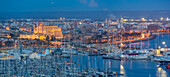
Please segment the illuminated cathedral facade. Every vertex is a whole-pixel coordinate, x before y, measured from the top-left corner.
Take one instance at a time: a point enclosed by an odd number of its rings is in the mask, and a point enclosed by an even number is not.
[[[63,36],[62,32],[61,27],[55,26],[46,26],[41,22],[39,23],[38,21],[36,26],[34,26],[34,33],[32,34],[20,34],[20,38],[29,39],[41,39],[42,40],[46,39],[47,35],[50,39],[52,35],[53,36],[57,39],[59,39],[63,38]]]

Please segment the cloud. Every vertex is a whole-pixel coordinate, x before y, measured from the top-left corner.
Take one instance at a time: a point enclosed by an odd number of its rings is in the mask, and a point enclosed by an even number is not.
[[[79,3],[86,4],[88,3],[88,0],[78,0],[81,2]]]
[[[52,6],[54,3],[55,2],[51,2]]]
[[[107,15],[112,19],[116,19],[116,16],[115,15],[111,13],[112,14]]]
[[[81,3],[89,6],[90,7],[98,7],[98,3],[94,0],[79,0],[80,2]]]
[[[98,7],[97,1],[96,3],[95,0],[91,0],[88,5],[90,7]]]

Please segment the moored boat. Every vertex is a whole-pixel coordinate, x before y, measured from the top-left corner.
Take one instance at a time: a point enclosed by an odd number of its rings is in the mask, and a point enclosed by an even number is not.
[[[167,66],[166,64],[166,68],[169,69],[170,69],[170,62]]]
[[[170,63],[170,60],[162,60],[158,62],[162,64],[166,64]]]
[[[89,51],[88,56],[96,56],[100,54],[96,51]]]

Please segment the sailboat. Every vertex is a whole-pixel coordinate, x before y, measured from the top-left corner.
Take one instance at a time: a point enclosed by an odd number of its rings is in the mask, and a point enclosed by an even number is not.
[[[162,64],[166,64],[170,63],[170,52],[165,52],[163,56],[162,56],[158,62]]]
[[[119,48],[115,47],[112,45],[112,46],[109,46],[109,41],[108,41],[108,53],[106,53],[106,55],[103,56],[103,59],[114,59],[114,60],[121,60],[120,57],[118,55],[116,55],[117,54],[117,49]],[[108,39],[109,40],[109,39]],[[113,43],[113,42],[112,42]],[[112,49],[112,50],[111,50]],[[110,52],[111,51],[111,52]]]
[[[137,50],[137,49],[132,50],[131,47],[131,41],[130,44],[130,48],[129,49],[124,51],[123,53],[122,51],[122,55],[120,57],[123,59],[129,59],[138,60],[142,60],[151,59],[148,57],[152,54],[148,52],[150,51],[145,50],[142,50],[142,42],[140,42],[141,44],[141,49]]]

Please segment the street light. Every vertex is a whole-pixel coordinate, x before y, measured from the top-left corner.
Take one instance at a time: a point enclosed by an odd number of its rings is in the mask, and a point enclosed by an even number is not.
[[[158,48],[160,49],[162,47],[159,46]]]
[[[165,45],[165,42],[162,42],[163,45]],[[166,45],[164,48],[165,50]]]
[[[162,42],[163,46],[165,43],[166,42]]]
[[[119,44],[122,46],[123,46],[123,43]]]

